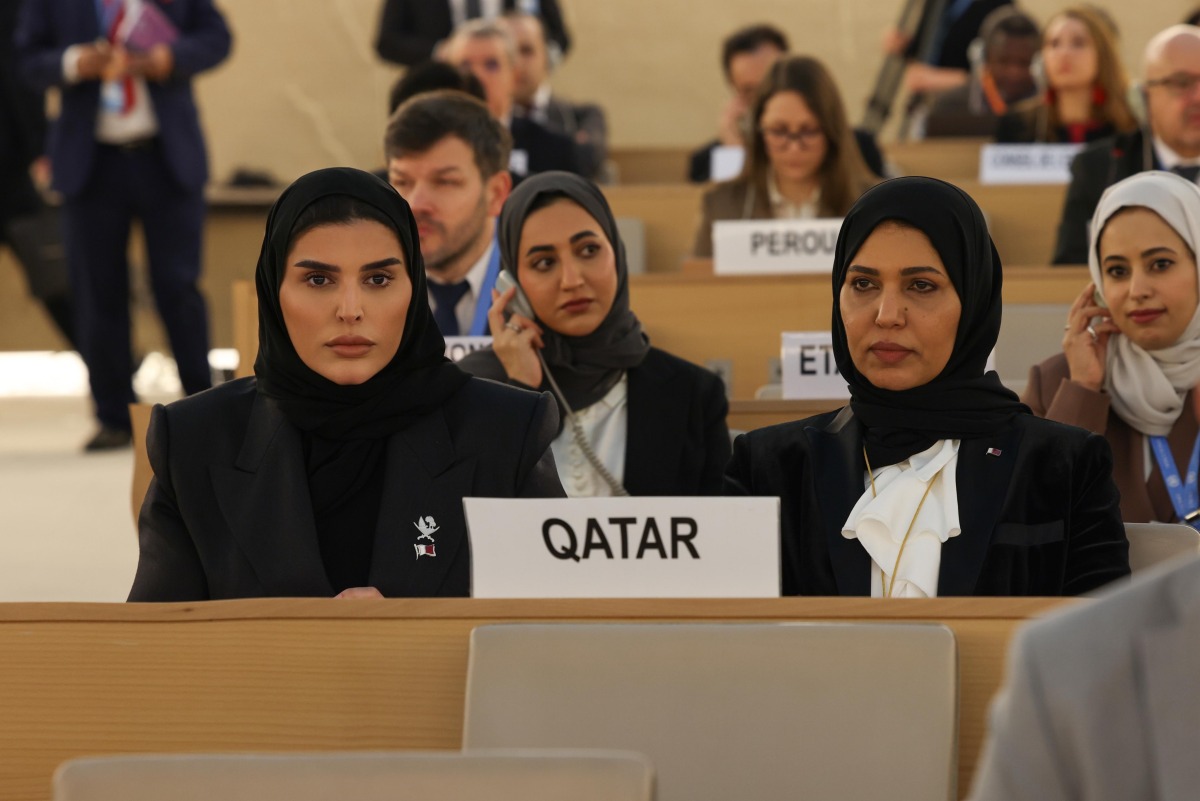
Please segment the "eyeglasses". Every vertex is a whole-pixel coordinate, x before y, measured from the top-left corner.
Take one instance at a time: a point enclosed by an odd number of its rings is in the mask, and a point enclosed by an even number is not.
[[[1166,88],[1171,94],[1182,95],[1190,93],[1200,82],[1200,74],[1181,72],[1163,78],[1146,81],[1144,85],[1148,88],[1160,86]]]
[[[785,127],[759,128],[767,147],[774,150],[784,150],[790,142],[795,142],[803,149],[807,149],[815,144],[817,139],[823,135],[823,130],[818,127],[803,128],[792,131]]]

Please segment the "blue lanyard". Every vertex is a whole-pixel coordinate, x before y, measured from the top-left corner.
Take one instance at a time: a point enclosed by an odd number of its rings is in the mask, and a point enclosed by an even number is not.
[[[1150,440],[1151,447],[1169,493],[1174,510],[1180,520],[1194,527],[1200,527],[1200,487],[1198,487],[1198,474],[1200,474],[1200,436],[1198,436],[1193,448],[1185,481],[1181,481],[1177,467],[1166,438],[1161,436],[1152,436]]]

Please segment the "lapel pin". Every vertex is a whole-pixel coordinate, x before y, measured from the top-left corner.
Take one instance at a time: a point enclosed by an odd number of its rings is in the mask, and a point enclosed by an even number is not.
[[[422,556],[436,557],[435,542],[432,535],[440,529],[432,516],[426,516],[418,519],[414,524],[420,533],[414,545],[417,560]],[[428,545],[419,541],[428,539]]]
[[[999,448],[988,448],[986,451],[987,455],[997,457],[1001,456],[1002,452]]]

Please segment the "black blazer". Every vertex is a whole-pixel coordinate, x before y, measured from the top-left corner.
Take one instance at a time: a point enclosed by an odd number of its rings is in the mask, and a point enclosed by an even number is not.
[[[129,601],[181,601],[254,597],[333,596],[320,554],[299,430],[286,421],[276,403],[258,394],[253,377],[234,381],[154,410],[146,442],[154,476],[139,518],[140,558]],[[563,497],[549,447],[557,427],[557,411],[551,398],[473,379],[440,408],[388,439],[383,495],[368,582],[386,596],[465,596],[469,594],[469,555],[462,497]],[[419,534],[416,522],[431,515],[438,525],[435,557],[418,558],[412,549]]]
[[[1058,596],[1085,593],[1129,573],[1128,546],[1120,516],[1118,493],[1111,477],[1113,456],[1103,436],[1022,414],[990,436],[963,441],[958,455],[957,480],[961,533],[942,547],[938,596]],[[860,424],[847,407],[840,411],[754,431],[737,438],[725,485],[726,495],[780,496],[784,595],[870,595],[870,557],[858,541],[843,538],[840,530],[863,491],[865,468]]]
[[[510,130],[512,137],[514,151],[524,151],[527,159],[527,172],[523,174],[514,173],[515,183],[531,174],[553,170],[560,170],[585,175],[580,152],[578,147],[572,138],[556,133],[530,119],[514,116],[511,121]]]
[[[628,371],[628,413],[625,464],[623,484],[631,496],[688,496],[721,494],[723,472],[730,456],[730,440],[726,422],[728,407],[723,381],[713,373],[659,349],[651,348],[642,364]],[[459,363],[460,367],[478,376],[503,381],[509,380],[493,351],[489,349],[470,354]]]
[[[1088,260],[1088,225],[1103,193],[1109,186],[1137,173],[1160,168],[1148,138],[1140,130],[1127,134],[1122,134],[1090,144],[1076,156],[1071,165],[1071,180],[1065,198],[1052,259],[1053,264],[1086,264]]]
[[[452,34],[453,20],[449,0],[385,0],[376,41],[376,50],[383,59],[403,65],[414,66],[430,59],[435,45]],[[570,48],[570,38],[557,0],[540,0],[540,15],[549,40],[557,44],[564,56]],[[515,0],[502,0],[503,11],[512,11],[516,6]]]

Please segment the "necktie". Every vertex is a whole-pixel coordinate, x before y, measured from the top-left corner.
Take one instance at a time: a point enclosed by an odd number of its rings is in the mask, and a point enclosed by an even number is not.
[[[459,302],[470,288],[469,283],[465,280],[450,284],[441,284],[430,281],[428,287],[434,301],[434,308],[433,315],[436,323],[443,336],[458,336],[460,332],[456,311]]]
[[[1199,176],[1200,178],[1200,165],[1178,165],[1170,170],[1191,182],[1196,183]]]
[[[483,15],[482,8],[482,0],[465,0],[465,15],[466,19],[473,19],[481,17]]]
[[[117,37],[117,32],[124,20],[126,9],[124,0],[103,0],[100,10],[101,25],[107,39],[112,44],[118,44]],[[119,81],[121,98],[118,110],[123,115],[129,114],[133,107],[135,100],[135,90],[132,76],[126,75]]]

